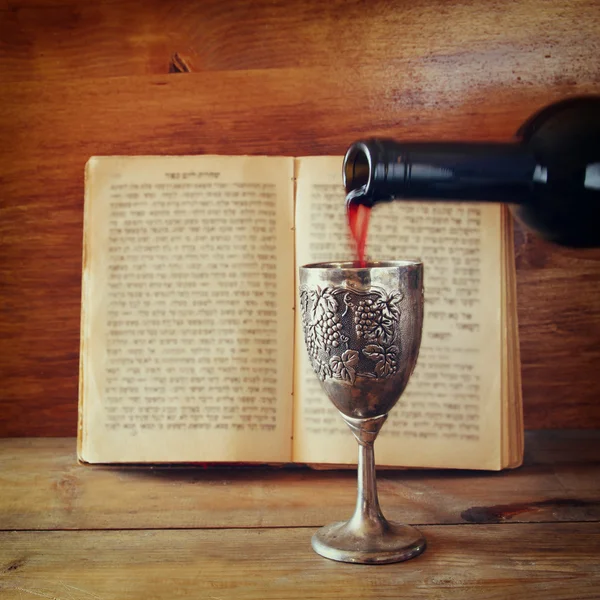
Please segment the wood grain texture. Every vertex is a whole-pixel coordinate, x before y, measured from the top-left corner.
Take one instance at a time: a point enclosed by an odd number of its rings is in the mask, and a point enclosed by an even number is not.
[[[83,165],[93,154],[340,154],[358,136],[383,135],[415,139],[451,139],[508,140],[526,117],[542,105],[569,95],[600,92],[600,64],[597,59],[600,19],[597,1],[572,0],[545,2],[388,2],[302,2],[184,1],[176,3],[61,0],[4,0],[0,5],[0,228],[0,287],[3,299],[0,326],[0,436],[39,435],[74,436],[76,423],[83,188]],[[574,251],[551,247],[520,231],[516,239],[526,423],[528,427],[600,427],[600,251]]]
[[[36,597],[64,600],[145,600],[149,598],[274,599],[395,598],[525,600],[596,599],[600,588],[600,477],[600,431],[556,432],[529,432],[525,467],[516,471],[492,474],[443,471],[413,471],[380,473],[382,503],[390,516],[409,521],[423,519],[420,527],[429,542],[425,554],[406,563],[372,567],[337,563],[319,557],[310,549],[310,538],[317,526],[350,511],[355,489],[354,476],[349,472],[314,472],[306,470],[224,469],[111,469],[76,466],[73,439],[28,438],[0,440],[0,598],[14,600]],[[466,502],[486,502],[459,513]]]
[[[443,0],[425,0],[417,3],[404,0],[305,2],[301,0],[260,0],[250,3],[240,0],[166,3],[159,1],[113,0],[89,3],[78,0],[5,0],[2,4],[1,36],[6,48],[0,59],[0,67],[10,81],[46,80],[55,81],[78,78],[163,74],[173,69],[193,72],[208,71],[340,66],[354,71],[357,65],[391,63],[401,76],[410,77],[424,65],[437,63],[448,71],[444,79],[455,91],[478,83],[519,85],[575,83],[588,77],[590,53],[597,48],[598,12],[595,0],[571,0],[563,3],[522,0],[472,2],[464,0],[449,4]],[[422,90],[421,102],[433,102],[426,89]]]
[[[0,439],[0,529],[118,529],[236,527],[316,527],[351,515],[356,497],[356,475],[354,471],[312,471],[308,469],[233,468],[112,468],[81,466],[76,463],[75,439]],[[529,464],[520,469],[503,473],[452,471],[379,471],[378,484],[382,508],[390,519],[419,524],[510,523],[527,522],[600,521],[600,432],[589,432],[586,437],[557,434],[551,436],[528,435]],[[548,457],[563,456],[558,464],[549,464]]]
[[[0,595],[7,600],[20,600],[34,596],[64,600],[115,599],[122,600],[156,598],[256,599],[413,598],[483,598],[494,600],[542,598],[548,600],[597,599],[600,581],[597,559],[600,551],[600,524],[562,523],[502,526],[427,526],[422,528],[429,545],[424,554],[406,563],[374,567],[336,563],[317,556],[310,548],[311,529],[198,530],[91,532],[0,532]]]

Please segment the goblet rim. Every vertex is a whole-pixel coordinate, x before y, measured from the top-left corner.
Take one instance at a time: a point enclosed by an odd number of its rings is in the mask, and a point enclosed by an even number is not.
[[[359,265],[356,261],[333,261],[310,263],[300,266],[299,269],[314,270],[330,270],[334,269],[355,272],[369,270],[402,268],[407,267],[418,267],[423,265],[423,261],[418,258],[406,258],[408,259],[396,260],[366,261],[363,265]]]

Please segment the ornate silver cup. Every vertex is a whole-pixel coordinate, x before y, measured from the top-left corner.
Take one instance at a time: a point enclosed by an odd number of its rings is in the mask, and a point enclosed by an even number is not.
[[[397,562],[410,559],[424,551],[426,543],[421,533],[412,526],[387,521],[381,512],[377,495],[373,444],[389,412],[403,392],[416,363],[420,345],[423,319],[423,264],[417,261],[369,262],[365,268],[354,267],[352,263],[320,263],[300,267],[300,296],[304,337],[312,366],[329,398],[341,414],[359,443],[358,472],[358,493],[355,511],[349,521],[330,524],[320,529],[312,538],[312,547],[320,555],[338,561],[369,564]]]

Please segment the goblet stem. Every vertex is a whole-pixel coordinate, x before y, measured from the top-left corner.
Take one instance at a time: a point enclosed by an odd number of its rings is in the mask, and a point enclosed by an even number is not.
[[[381,511],[378,498],[374,454],[374,441],[359,442],[358,472],[357,477],[358,481],[356,506],[354,513],[349,522],[349,527],[357,532],[367,533],[379,533],[387,528],[387,522]]]
[[[381,533],[387,529],[388,525],[380,509],[377,492],[374,450],[374,442],[388,415],[365,419],[355,419],[342,415],[355,437],[359,445],[359,450],[357,474],[357,499],[354,513],[348,523],[348,527],[360,535]]]
[[[322,556],[339,561],[369,564],[397,562],[409,559],[421,553],[425,548],[426,542],[420,532],[411,526],[387,521],[381,511],[377,495],[374,453],[374,441],[388,415],[362,419],[357,419],[341,414],[359,443],[358,472],[358,490],[355,511],[349,521],[330,524],[322,528],[313,536],[312,543],[313,549]]]

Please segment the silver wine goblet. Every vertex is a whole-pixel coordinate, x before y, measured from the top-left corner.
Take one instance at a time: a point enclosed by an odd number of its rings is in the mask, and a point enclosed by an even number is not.
[[[301,309],[304,337],[311,364],[325,392],[347,423],[359,444],[358,471],[358,491],[355,511],[350,520],[327,525],[316,532],[312,539],[312,547],[319,555],[338,561],[367,564],[400,562],[417,556],[425,549],[426,540],[413,526],[387,521],[381,512],[377,494],[373,444],[389,412],[403,393],[416,363],[420,346],[423,320],[423,264],[418,261],[369,262],[365,267],[355,267],[353,263],[319,263],[299,267]]]

